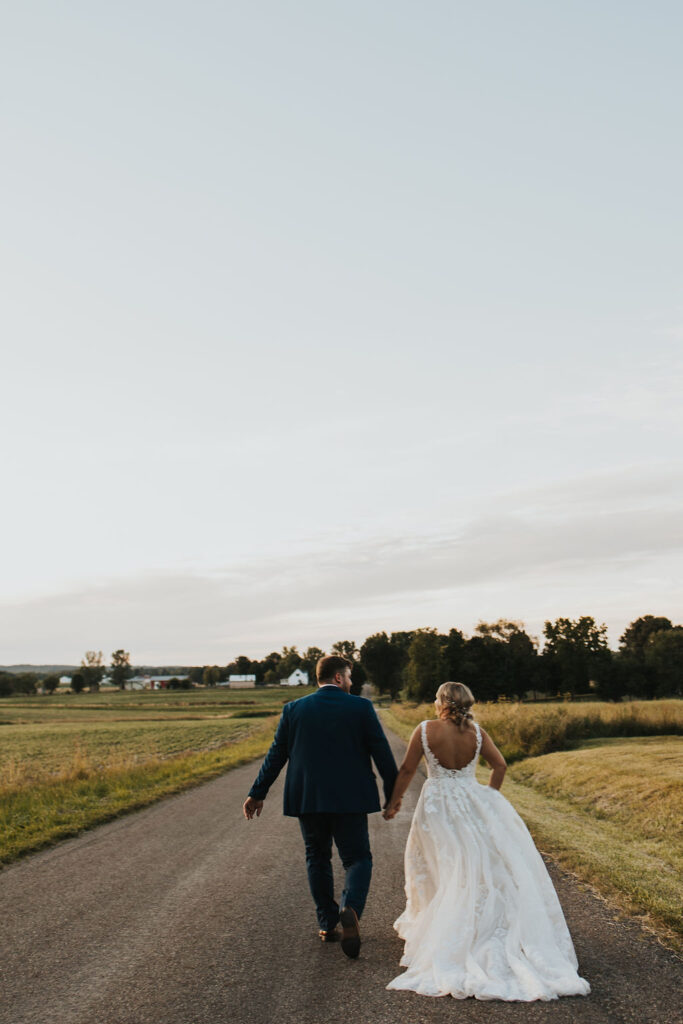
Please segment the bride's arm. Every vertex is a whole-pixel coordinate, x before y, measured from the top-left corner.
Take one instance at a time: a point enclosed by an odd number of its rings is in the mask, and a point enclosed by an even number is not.
[[[481,755],[487,763],[492,769],[488,784],[492,789],[500,790],[506,772],[507,766],[506,762],[503,756],[486,732],[482,729],[482,738]]]
[[[392,819],[400,809],[402,798],[414,776],[423,753],[421,735],[421,727],[417,726],[412,735],[405,755],[398,772],[391,796],[383,813],[383,817],[387,820]]]

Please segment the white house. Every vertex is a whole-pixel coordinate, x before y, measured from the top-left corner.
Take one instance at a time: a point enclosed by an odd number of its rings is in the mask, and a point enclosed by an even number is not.
[[[307,686],[309,681],[308,673],[297,667],[288,678],[280,680],[280,685],[285,686]]]

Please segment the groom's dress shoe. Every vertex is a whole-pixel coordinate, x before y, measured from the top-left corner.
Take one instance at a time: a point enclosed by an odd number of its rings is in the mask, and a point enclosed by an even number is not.
[[[320,930],[318,934],[323,943],[337,942],[340,938],[340,933],[336,927],[328,930]]]
[[[356,912],[350,907],[344,907],[340,913],[340,921],[342,925],[342,931],[341,946],[344,953],[350,958],[354,958],[358,957],[361,943],[358,918]]]

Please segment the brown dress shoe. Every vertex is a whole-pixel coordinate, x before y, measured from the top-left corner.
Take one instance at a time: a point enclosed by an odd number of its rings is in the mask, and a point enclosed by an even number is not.
[[[340,933],[336,927],[329,930],[320,930],[318,934],[323,943],[337,942],[340,938]]]
[[[344,907],[340,913],[340,921],[342,925],[342,930],[341,947],[346,956],[350,958],[357,958],[359,954],[361,942],[359,928],[359,923],[357,915],[354,909],[350,907]]]

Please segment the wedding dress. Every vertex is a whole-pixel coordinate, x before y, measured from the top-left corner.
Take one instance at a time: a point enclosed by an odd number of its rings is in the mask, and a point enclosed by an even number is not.
[[[415,811],[405,851],[406,908],[393,925],[406,944],[400,964],[408,969],[389,983],[388,989],[408,989],[424,995],[507,1000],[549,1000],[564,995],[588,994],[591,986],[577,974],[578,961],[559,901],[545,866],[522,819],[499,791],[479,783],[474,775],[482,743],[481,730],[474,722],[478,742],[473,760],[457,771],[441,766],[427,743],[426,722],[421,723],[421,738],[428,771]]]

